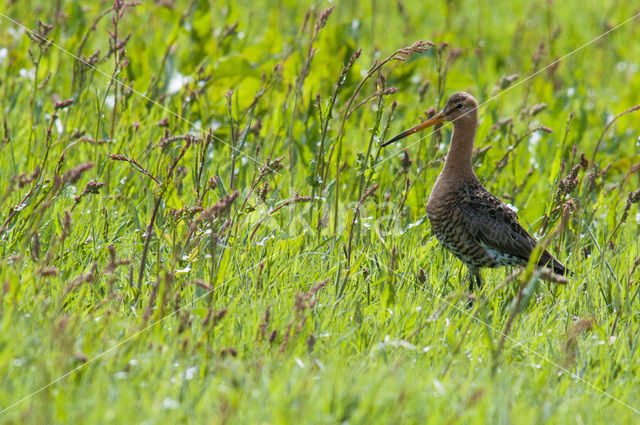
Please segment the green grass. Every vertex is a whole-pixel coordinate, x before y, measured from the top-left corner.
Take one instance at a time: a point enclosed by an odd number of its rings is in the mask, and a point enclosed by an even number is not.
[[[338,3],[323,27],[317,20],[330,3],[176,1],[172,8],[150,2],[95,20],[114,5],[107,2],[47,2],[2,0],[1,13],[35,30],[40,20],[54,26],[47,35],[57,46],[36,42],[5,17],[0,17],[0,155],[0,423],[419,423],[423,424],[630,423],[640,420],[640,242],[638,200],[626,197],[640,185],[640,112],[625,113],[607,127],[612,118],[639,103],[640,27],[635,19],[529,79],[532,74],[639,12],[632,2],[575,2],[477,1]],[[468,308],[463,265],[438,245],[426,219],[424,204],[441,165],[451,127],[420,141],[417,135],[405,141],[409,162],[395,145],[381,152],[380,141],[416,123],[430,106],[441,106],[453,91],[469,90],[482,104],[507,86],[504,76],[519,74],[507,91],[481,107],[475,170],[488,189],[517,208],[521,222],[575,272],[566,285],[539,281],[536,272],[501,269],[483,271],[486,284],[473,308]],[[420,39],[437,45],[390,62],[365,79],[373,65]],[[92,54],[96,69],[83,66],[62,48],[87,60]],[[353,52],[361,49],[360,57],[347,67]],[[108,82],[113,74],[128,87]]]

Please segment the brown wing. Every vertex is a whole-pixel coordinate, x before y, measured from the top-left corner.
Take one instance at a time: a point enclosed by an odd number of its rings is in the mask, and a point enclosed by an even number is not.
[[[484,188],[476,188],[467,196],[459,204],[464,213],[464,217],[467,230],[477,243],[490,249],[517,257],[527,262],[533,250],[537,243],[518,222],[517,214]]]
[[[479,245],[520,258],[524,263],[528,262],[530,256],[537,243],[520,224],[516,213],[504,204],[496,197],[480,185],[471,188],[471,192],[466,194],[459,204],[464,212],[463,216],[469,233]],[[545,249],[539,258],[538,265],[551,267],[556,274],[566,274],[571,272]]]

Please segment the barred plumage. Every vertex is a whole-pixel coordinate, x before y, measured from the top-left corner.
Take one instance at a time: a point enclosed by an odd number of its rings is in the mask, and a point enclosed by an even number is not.
[[[448,121],[453,122],[453,132],[445,164],[434,185],[427,204],[427,213],[433,232],[441,244],[463,262],[469,270],[470,290],[482,282],[479,271],[481,267],[526,266],[537,242],[520,224],[516,213],[485,189],[475,174],[471,162],[478,117],[477,112],[478,104],[474,97],[466,93],[460,92],[450,97],[442,111],[432,118],[398,135],[382,146],[384,146],[425,128]],[[538,260],[539,267],[550,267],[555,273],[564,275],[571,272],[545,249]]]

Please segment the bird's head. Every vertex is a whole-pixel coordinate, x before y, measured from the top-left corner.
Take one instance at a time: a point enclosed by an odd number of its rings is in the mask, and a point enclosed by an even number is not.
[[[448,99],[442,111],[439,115],[443,115],[443,122],[449,122],[461,120],[477,120],[477,115],[478,103],[473,96],[465,92],[457,92]]]
[[[435,125],[447,122],[472,123],[476,123],[478,118],[477,112],[478,108],[478,103],[472,95],[464,92],[457,92],[448,99],[442,111],[431,118],[423,122],[418,125],[399,134],[382,145],[383,147],[414,133]]]

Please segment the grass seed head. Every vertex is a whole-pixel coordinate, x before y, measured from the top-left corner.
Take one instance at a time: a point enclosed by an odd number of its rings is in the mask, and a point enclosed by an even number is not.
[[[424,284],[427,278],[425,270],[422,268],[420,268],[418,272],[417,279],[420,284]]]
[[[234,191],[234,192],[225,196],[221,199],[215,204],[211,207],[203,211],[198,218],[198,222],[206,221],[211,221],[217,218],[222,218],[228,216],[230,212],[233,203],[239,195],[239,191]]]
[[[394,56],[394,59],[403,61],[411,55],[415,54],[419,54],[427,50],[431,47],[435,47],[435,44],[429,41],[422,40],[418,40],[411,45],[398,50]],[[447,48],[448,43],[442,43],[437,47],[443,50]]]
[[[88,162],[79,165],[66,172],[62,178],[62,182],[65,184],[73,184],[77,182],[81,177],[84,172],[94,167],[94,163]]]
[[[264,166],[260,167],[260,175],[259,179],[265,178],[274,174],[277,174],[278,170],[282,169],[284,167],[283,160],[286,158],[283,156],[273,159],[272,161],[270,155],[266,158],[266,162]]]
[[[545,103],[540,103],[533,105],[529,110],[529,114],[532,116],[534,116],[547,109],[548,105]]]
[[[463,49],[461,48],[453,48],[449,53],[447,59],[448,62],[451,63],[457,59],[463,53]]]
[[[405,174],[409,172],[410,171],[413,160],[410,159],[408,152],[406,149],[404,149],[401,161],[401,172]]]
[[[316,34],[323,28],[325,27],[328,20],[332,12],[335,7],[335,5],[332,6],[322,11],[316,22],[315,31]]]
[[[558,184],[558,188],[556,192],[556,200],[561,199],[565,195],[570,195],[579,184],[578,173],[581,167],[581,164],[576,164],[568,173],[565,179],[560,180]]]
[[[43,277],[51,277],[56,276],[58,275],[58,271],[56,267],[54,266],[48,266],[42,268],[38,270],[38,274]]]
[[[54,106],[54,110],[57,111],[60,109],[63,109],[73,104],[75,100],[73,98],[69,98],[71,99],[68,99],[56,102]]]
[[[264,202],[266,202],[266,197],[268,194],[272,189],[270,186],[268,181],[263,183],[263,185],[258,187],[256,190],[257,196]]]
[[[51,41],[47,39],[49,35],[53,30],[54,26],[39,20],[34,32],[28,31],[25,33],[38,45],[42,52],[46,52],[51,46]]]

